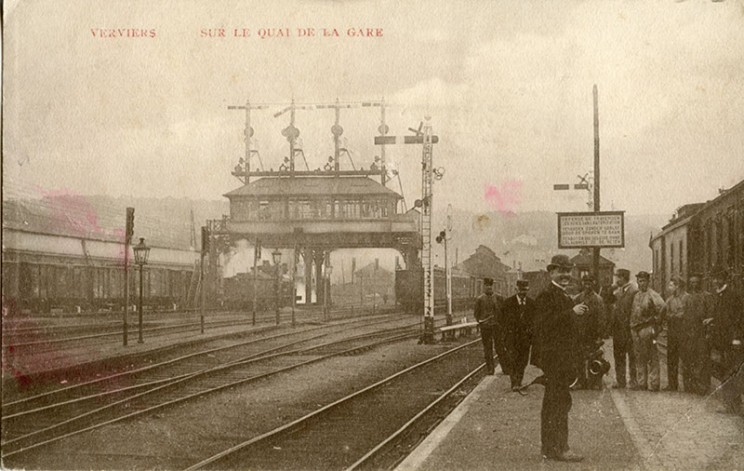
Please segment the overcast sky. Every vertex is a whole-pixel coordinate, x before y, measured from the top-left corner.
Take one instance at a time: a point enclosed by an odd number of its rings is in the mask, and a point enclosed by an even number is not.
[[[241,184],[230,172],[243,152],[243,114],[226,108],[246,101],[281,103],[293,98],[302,103],[356,102],[384,97],[391,105],[387,115],[392,134],[403,135],[428,115],[439,141],[433,158],[447,173],[436,185],[436,202],[474,211],[581,210],[586,196],[579,192],[555,193],[553,183],[573,183],[593,167],[592,84],[599,85],[603,209],[622,209],[632,213],[670,213],[681,204],[709,199],[744,178],[744,1],[553,2],[459,1],[398,2],[282,1],[79,1],[23,0],[6,7],[3,84],[3,161],[5,197],[40,195],[52,189],[84,194],[217,198]],[[357,166],[368,167],[378,150],[373,144],[380,111],[366,108],[342,111],[344,136]],[[297,111],[297,124],[311,169],[322,166],[333,151],[330,129],[334,114],[327,110]],[[289,116],[272,117],[283,106],[273,105],[267,110],[254,112],[255,143],[266,167],[277,168],[289,147],[280,133]],[[411,201],[420,193],[420,146],[388,146],[388,159],[401,170],[405,197]],[[156,38],[98,38],[90,30],[98,28],[135,28],[155,31]],[[383,37],[348,37],[348,28],[381,28]],[[259,29],[289,28],[290,37],[258,38]],[[200,31],[209,28],[225,28],[227,38],[203,38]],[[316,37],[298,37],[298,28],[315,27]],[[235,27],[250,29],[250,38],[232,38]],[[336,28],[340,37],[322,37],[322,28]]]

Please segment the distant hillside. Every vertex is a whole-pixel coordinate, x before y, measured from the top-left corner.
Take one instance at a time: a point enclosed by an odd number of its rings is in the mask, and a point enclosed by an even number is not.
[[[559,251],[557,247],[557,217],[555,213],[543,211],[504,215],[496,212],[481,214],[456,209],[452,214],[453,222],[453,233],[452,246],[458,249],[460,262],[473,253],[480,244],[489,247],[500,257],[502,262],[510,266],[517,267],[521,264],[525,271],[546,266],[551,256],[557,253],[575,254],[579,251]],[[612,260],[619,266],[626,267],[632,271],[647,270],[651,269],[651,254],[648,244],[651,232],[657,232],[669,219],[668,215],[625,215],[625,248],[612,250],[608,249],[602,251],[603,255]],[[435,227],[444,226],[445,214],[437,214],[435,221],[441,221],[438,226],[435,222]]]

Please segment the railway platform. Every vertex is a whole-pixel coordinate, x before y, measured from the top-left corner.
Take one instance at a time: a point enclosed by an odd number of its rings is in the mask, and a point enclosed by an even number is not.
[[[443,420],[397,467],[397,471],[415,471],[500,469],[521,470],[546,469],[644,469],[729,470],[744,469],[744,417],[717,413],[721,405],[714,394],[704,397],[678,392],[653,392],[610,389],[611,379],[605,375],[605,388],[601,391],[572,391],[573,406],[569,416],[569,444],[573,451],[586,457],[582,463],[568,463],[543,460],[540,451],[540,411],[544,389],[536,384],[528,388],[525,397],[510,390],[509,377],[500,375],[500,368],[495,376],[487,376],[456,409]],[[540,371],[529,366],[524,381],[531,381]],[[611,350],[607,350],[604,358],[611,358]],[[662,371],[662,386],[667,375]]]

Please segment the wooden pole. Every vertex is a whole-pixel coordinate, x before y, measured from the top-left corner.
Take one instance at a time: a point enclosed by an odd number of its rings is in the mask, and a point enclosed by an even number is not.
[[[600,155],[599,126],[598,103],[598,89],[596,83],[593,87],[594,135],[594,162],[593,211],[596,213],[600,212]],[[601,286],[600,275],[600,247],[593,247],[593,273],[597,287]]]

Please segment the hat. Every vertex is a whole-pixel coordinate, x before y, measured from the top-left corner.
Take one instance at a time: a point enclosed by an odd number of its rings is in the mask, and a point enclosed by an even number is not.
[[[644,271],[641,271],[637,273],[636,278],[639,279],[644,279],[648,280],[650,279],[650,275],[648,272]]]
[[[626,279],[630,279],[630,271],[626,269],[617,269],[615,273],[616,276],[621,277]]]
[[[492,286],[493,284],[493,279],[489,278],[484,278],[483,281],[484,286]]]
[[[569,256],[560,254],[553,256],[550,263],[547,267],[548,271],[552,270],[554,268],[566,268],[571,269],[574,265],[570,261]]]
[[[595,281],[594,277],[590,274],[584,274],[581,279],[582,283],[584,281],[594,282]]]
[[[517,280],[516,283],[517,288],[521,288],[525,289],[529,288],[529,281],[527,280]]]

